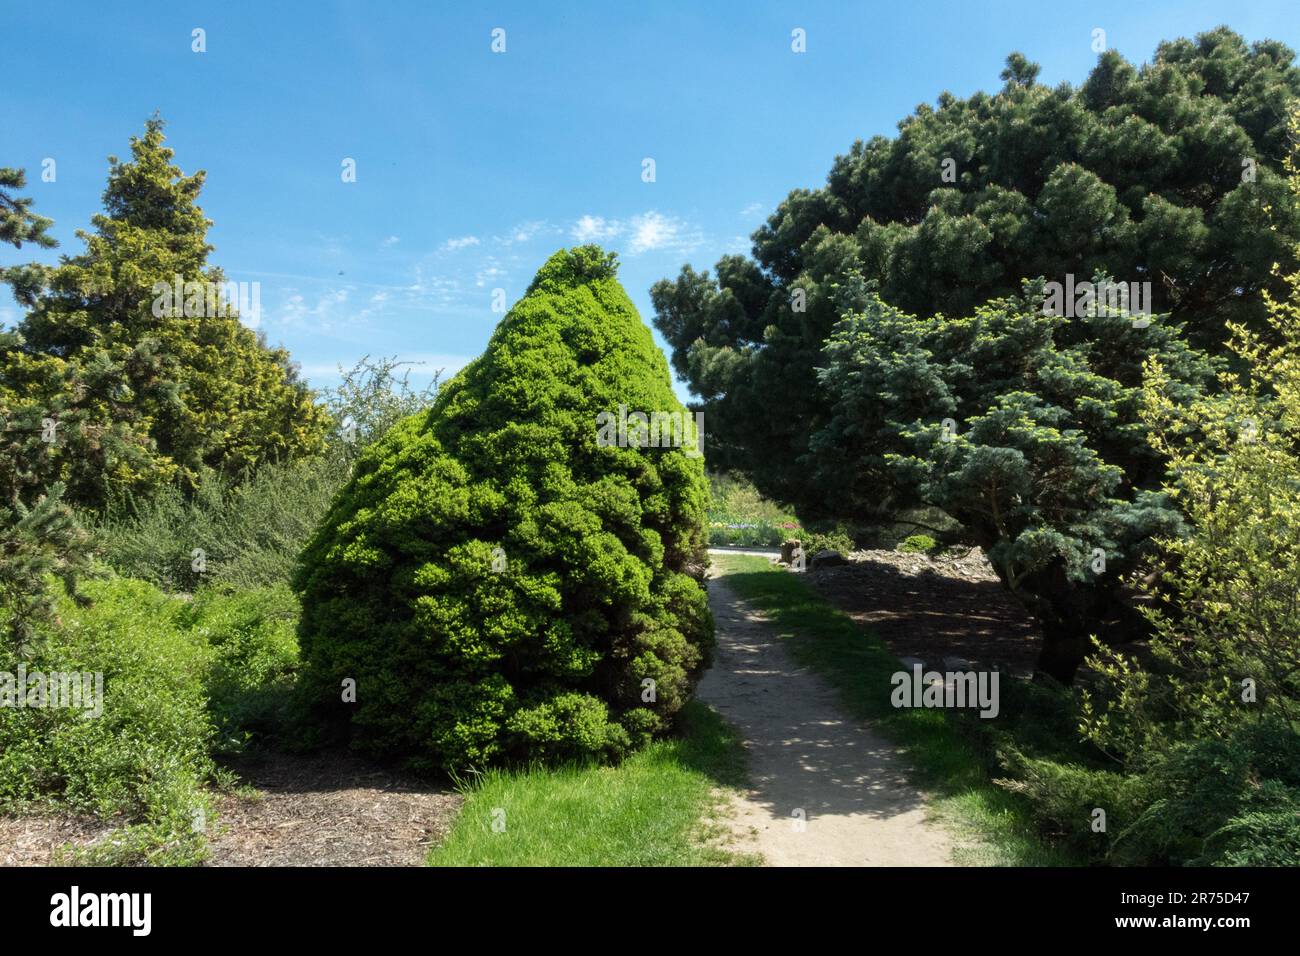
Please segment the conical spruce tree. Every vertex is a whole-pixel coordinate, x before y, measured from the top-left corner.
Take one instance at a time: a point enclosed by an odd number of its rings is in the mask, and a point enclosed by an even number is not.
[[[638,425],[638,413],[694,423],[672,392],[667,364],[616,278],[616,259],[592,245],[555,253],[495,331],[485,352],[443,388],[433,409],[401,421],[362,460],[302,556],[295,583],[304,607],[300,636],[305,670],[300,687],[313,714],[367,752],[404,758],[413,766],[450,769],[511,761],[615,758],[661,731],[687,699],[712,647],[712,622],[702,584],[707,487],[698,433],[689,428],[656,437]],[[617,437],[624,414],[632,423]]]
[[[266,347],[223,296],[224,274],[208,264],[207,219],[197,203],[205,173],[186,175],[172,161],[173,151],[164,145],[162,120],[152,119],[141,136],[131,139],[131,158],[123,163],[112,157],[102,214],[92,217],[93,232],[78,232],[87,249],[55,265],[7,268],[3,276],[28,312],[12,334],[0,342],[0,399],[60,422],[59,441],[50,445],[41,482],[64,481],[71,501],[95,508],[120,491],[142,491],[173,478],[190,486],[207,467],[234,476],[269,460],[313,452],[321,448],[328,418],[293,370],[285,350]]]

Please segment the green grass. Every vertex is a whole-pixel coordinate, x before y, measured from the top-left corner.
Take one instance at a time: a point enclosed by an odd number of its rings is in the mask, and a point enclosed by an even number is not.
[[[800,522],[793,514],[765,498],[745,479],[740,476],[712,474],[710,478],[710,506],[708,514],[708,533],[710,546],[775,547],[801,530]]]
[[[465,803],[447,839],[430,853],[429,864],[437,866],[692,866],[753,864],[756,860],[720,849],[718,816],[724,788],[740,786],[745,780],[745,757],[734,730],[708,707],[694,701],[681,711],[678,737],[659,741],[616,766],[576,766],[487,772],[465,786]]]
[[[745,600],[768,617],[797,663],[813,670],[836,689],[847,711],[867,721],[906,750],[918,783],[934,795],[932,810],[955,829],[973,834],[980,843],[960,852],[960,862],[975,865],[1009,865],[1032,866],[1073,865],[1081,862],[1042,844],[1032,825],[1024,799],[993,784],[981,748],[943,709],[895,708],[890,704],[891,676],[903,666],[882,642],[812,591],[800,577],[774,567],[766,558],[738,555],[713,556],[715,564],[726,576],[728,584]]]

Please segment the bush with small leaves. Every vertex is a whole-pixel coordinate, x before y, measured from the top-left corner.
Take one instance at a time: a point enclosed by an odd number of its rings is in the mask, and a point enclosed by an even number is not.
[[[937,550],[939,544],[933,537],[923,534],[916,534],[908,537],[898,545],[897,550],[906,553],[931,553]]]
[[[712,647],[712,624],[702,585],[708,488],[701,457],[687,443],[663,448],[600,440],[600,412],[687,415],[672,390],[666,362],[615,277],[615,258],[589,246],[555,253],[495,331],[485,353],[442,388],[432,409],[399,422],[365,454],[302,555],[294,584],[303,601],[301,699],[315,727],[344,734],[362,751],[404,759],[414,767],[456,769],[511,760],[613,759],[662,731],[688,698]],[[342,691],[346,681],[355,681],[355,701]]]

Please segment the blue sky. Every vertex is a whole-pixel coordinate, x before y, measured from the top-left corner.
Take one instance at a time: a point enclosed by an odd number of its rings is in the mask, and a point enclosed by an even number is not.
[[[620,279],[650,325],[649,286],[689,262],[702,269],[727,252],[748,251],[748,236],[791,188],[821,186],[834,157],[858,138],[894,133],[899,118],[946,90],[961,96],[998,86],[1005,55],[1016,48],[1041,65],[1040,82],[1081,82],[1095,60],[1093,29],[1134,63],[1149,59],[1159,41],[1227,24],[1251,41],[1272,37],[1300,48],[1300,6],[1295,0],[1215,2],[814,3],[810,2],[481,3],[401,2],[271,4],[234,2],[4,4],[6,89],[0,96],[0,165],[26,166],[36,211],[53,218],[61,249],[46,255],[0,249],[0,264],[82,251],[74,233],[98,210],[110,154],[128,155],[128,140],[159,109],[180,167],[209,173],[201,204],[212,220],[213,260],[232,280],[261,283],[262,328],[271,342],[286,345],[313,384],[327,385],[363,355],[392,355],[451,372],[481,351],[500,316],[490,309],[495,288],[513,302],[554,249],[593,239],[621,253]],[[7,294],[0,297],[0,324],[16,322],[19,310]],[[38,173],[45,158],[57,160],[57,181],[43,184]],[[806,54],[790,51],[793,29],[806,30]],[[207,53],[191,51],[193,28],[206,30]],[[506,53],[492,53],[492,29],[505,29]],[[356,160],[356,183],[341,181],[343,159]],[[645,157],[655,159],[656,182],[641,181]]]

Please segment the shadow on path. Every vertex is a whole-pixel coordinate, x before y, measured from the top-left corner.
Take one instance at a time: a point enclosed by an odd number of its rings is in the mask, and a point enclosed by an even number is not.
[[[743,850],[761,852],[771,865],[951,865],[952,838],[944,829],[926,820],[924,796],[908,782],[900,750],[842,712],[833,691],[812,672],[796,667],[771,626],[748,608],[723,579],[713,578],[709,584],[709,600],[717,625],[718,647],[716,661],[699,686],[699,697],[739,729],[750,759],[751,788],[736,803],[733,825]]]

